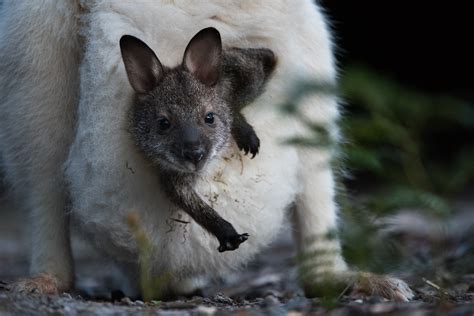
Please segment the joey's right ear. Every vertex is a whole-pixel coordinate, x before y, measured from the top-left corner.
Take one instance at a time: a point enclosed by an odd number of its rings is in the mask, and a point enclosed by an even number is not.
[[[138,38],[128,35],[124,35],[120,40],[120,45],[122,57],[128,77],[130,83],[135,91],[140,94],[144,94],[153,90],[159,83],[162,79],[164,74],[163,68],[159,60],[151,48]]]

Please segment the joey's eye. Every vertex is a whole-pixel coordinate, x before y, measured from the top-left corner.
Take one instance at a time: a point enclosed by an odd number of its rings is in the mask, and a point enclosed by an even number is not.
[[[215,119],[214,117],[214,113],[212,112],[208,112],[210,113],[206,114],[205,121],[205,123],[210,125],[214,123]]]
[[[158,126],[161,131],[165,131],[169,129],[171,125],[169,120],[167,118],[163,118],[158,119]]]

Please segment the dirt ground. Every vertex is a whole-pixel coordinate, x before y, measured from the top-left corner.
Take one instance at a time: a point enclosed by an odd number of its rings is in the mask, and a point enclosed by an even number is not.
[[[290,231],[283,231],[277,241],[257,258],[244,270],[204,290],[203,296],[198,296],[165,302],[150,302],[134,301],[115,291],[118,287],[113,278],[113,269],[103,265],[103,261],[84,243],[74,237],[74,247],[77,275],[77,291],[55,297],[14,294],[6,290],[6,284],[27,274],[28,235],[24,226],[26,215],[18,211],[5,201],[0,201],[0,315],[133,315],[137,314],[156,315],[298,315],[306,314],[323,315],[474,315],[474,275],[465,277],[464,281],[445,296],[428,284],[414,288],[417,295],[413,302],[400,304],[390,302],[374,297],[362,300],[343,296],[338,304],[330,308],[322,300],[305,298],[296,281],[296,267],[293,258],[295,254]]]

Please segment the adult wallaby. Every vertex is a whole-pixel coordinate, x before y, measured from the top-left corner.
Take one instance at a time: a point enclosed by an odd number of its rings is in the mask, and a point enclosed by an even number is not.
[[[275,237],[285,220],[285,214],[291,205],[298,251],[322,254],[311,258],[311,276],[301,281],[309,292],[328,280],[337,283],[355,283],[360,290],[394,299],[408,300],[412,295],[405,283],[394,278],[351,272],[342,258],[338,240],[322,238],[337,227],[337,207],[334,200],[334,178],[330,165],[331,151],[283,146],[282,139],[297,135],[304,135],[308,132],[298,121],[281,115],[277,106],[285,100],[287,83],[300,77],[333,83],[336,77],[330,33],[318,6],[311,0],[154,0],[121,1],[109,0],[59,0],[25,1],[4,1],[0,25],[0,147],[7,178],[15,188],[20,200],[30,209],[33,239],[31,278],[18,282],[14,287],[19,290],[36,288],[41,292],[54,293],[72,288],[74,276],[69,240],[68,213],[82,232],[101,252],[115,259],[132,277],[138,266],[138,249],[124,218],[132,211],[139,213],[142,229],[149,235],[154,247],[153,274],[170,274],[169,291],[184,292],[192,289],[194,279],[201,276],[219,276],[246,263]],[[254,159],[242,158],[238,147],[231,141],[207,166],[194,188],[203,197],[207,197],[215,210],[238,230],[253,236],[235,252],[217,253],[217,241],[194,221],[184,226],[166,219],[189,216],[168,199],[152,166],[135,151],[127,131],[127,113],[133,100],[133,91],[128,82],[118,44],[122,34],[129,34],[142,39],[158,54],[165,65],[178,65],[188,41],[199,29],[215,26],[221,33],[223,42],[232,47],[268,47],[278,56],[279,63],[265,93],[243,110],[244,116],[254,128],[262,142],[259,156]],[[330,96],[313,95],[305,98],[299,107],[309,119],[327,126],[337,139],[337,100]]]

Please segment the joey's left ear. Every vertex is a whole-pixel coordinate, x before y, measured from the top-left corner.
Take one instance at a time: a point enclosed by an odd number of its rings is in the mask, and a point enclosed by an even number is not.
[[[211,86],[217,83],[221,71],[222,53],[222,46],[220,34],[215,28],[210,27],[202,30],[193,37],[189,43],[185,51],[183,61],[183,67],[189,72],[195,76],[199,81],[208,86]]]

